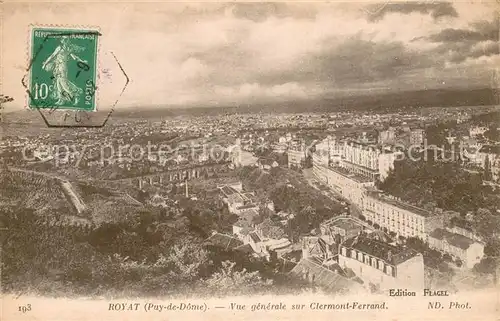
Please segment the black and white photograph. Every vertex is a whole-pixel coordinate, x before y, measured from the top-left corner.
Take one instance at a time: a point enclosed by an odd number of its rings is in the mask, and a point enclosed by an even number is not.
[[[500,202],[499,3],[495,1],[295,2],[45,2],[7,0],[0,3],[0,259],[3,320],[172,320],[234,318],[245,320],[357,319],[418,320],[421,312],[429,319],[497,320],[499,303],[500,241]]]

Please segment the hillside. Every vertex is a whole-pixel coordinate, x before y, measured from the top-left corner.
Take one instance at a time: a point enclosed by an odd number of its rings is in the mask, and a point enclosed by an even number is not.
[[[116,108],[110,121],[115,121],[123,119],[156,119],[184,115],[202,116],[224,114],[269,112],[282,113],[323,112],[346,111],[350,110],[369,111],[384,113],[430,107],[454,107],[477,106],[489,106],[499,104],[499,90],[490,88],[478,88],[474,89],[439,89],[369,94],[344,94],[334,97],[263,103],[250,103],[243,105],[204,106],[193,106],[189,107],[177,106],[147,106],[122,108]],[[5,114],[4,119],[6,123],[28,123],[43,124],[39,114],[28,110],[22,110]]]

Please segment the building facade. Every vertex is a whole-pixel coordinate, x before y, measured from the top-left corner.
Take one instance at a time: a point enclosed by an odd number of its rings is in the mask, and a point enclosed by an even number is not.
[[[290,148],[289,150],[288,148],[287,154],[288,158],[287,159],[289,168],[303,168],[304,163],[306,158],[305,149],[299,148],[294,149]]]
[[[359,278],[375,287],[377,290],[384,291],[389,289],[402,288],[410,290],[422,290],[424,287],[424,264],[422,255],[414,251],[407,249],[402,249],[379,241],[358,236],[350,239],[340,245],[338,258],[340,266],[344,268],[350,268]]]
[[[421,208],[407,204],[389,196],[385,195],[378,191],[368,191],[364,202],[363,215],[369,220],[377,224],[382,228],[386,227],[389,232],[395,232],[398,236],[409,237],[417,237],[427,242],[427,237],[430,232],[439,227],[442,227],[443,223],[441,217],[434,214]]]
[[[395,143],[396,134],[395,133],[395,129],[392,127],[391,127],[386,130],[380,131],[378,137],[378,143],[384,145],[391,145]]]
[[[358,218],[343,216],[339,216],[325,221],[320,224],[321,237],[326,240],[330,240],[331,239],[335,241],[343,241],[350,238],[354,237],[360,234],[365,228],[363,224],[367,224],[362,222]],[[339,239],[335,240],[335,239],[337,234]]]
[[[425,131],[422,129],[418,128],[410,131],[409,142],[411,146],[420,146],[424,143],[425,135]]]
[[[438,228],[429,234],[428,241],[430,247],[450,255],[454,258],[460,260],[464,266],[470,269],[474,267],[475,264],[479,263],[484,255],[484,245],[483,243],[446,229]]]
[[[344,142],[344,149],[341,161],[340,166],[354,173],[368,177],[373,180],[378,178],[380,150],[375,146],[354,142]]]
[[[362,208],[363,204],[366,187],[374,186],[374,181],[371,180],[363,176],[352,173],[340,167],[328,167],[316,164],[313,163],[313,172],[318,179],[335,190],[355,205]]]

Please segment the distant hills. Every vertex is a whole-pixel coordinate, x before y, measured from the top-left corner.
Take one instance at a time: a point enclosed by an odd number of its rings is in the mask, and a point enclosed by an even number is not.
[[[384,113],[430,107],[490,106],[499,104],[500,90],[489,88],[480,88],[476,89],[440,89],[386,93],[345,95],[333,98],[307,99],[282,102],[260,103],[251,103],[244,105],[208,107],[175,108],[145,107],[138,110],[129,109],[117,110],[115,116],[128,117],[156,118],[181,115],[212,115],[219,114],[272,112],[277,113],[328,112],[355,110],[363,110]]]
[[[228,106],[200,106],[192,107],[168,106],[149,106],[121,108],[118,105],[110,120],[130,119],[157,119],[174,116],[187,115],[197,116],[240,113],[267,113],[271,112],[276,113],[329,112],[355,110],[362,111],[372,111],[382,113],[386,113],[430,107],[490,106],[499,104],[500,89],[484,88],[475,88],[473,89],[439,89],[369,94],[345,94],[341,96],[329,98],[296,100],[283,102],[253,103]],[[4,122],[40,122],[38,113],[31,111],[22,110],[4,115]]]

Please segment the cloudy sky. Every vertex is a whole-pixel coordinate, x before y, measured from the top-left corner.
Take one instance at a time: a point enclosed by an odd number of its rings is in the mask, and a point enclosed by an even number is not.
[[[500,66],[498,18],[494,19],[496,6],[493,1],[489,3],[470,2],[436,3],[399,2],[391,4],[363,3],[278,3],[200,4],[134,3],[80,4],[59,3],[24,4],[4,3],[2,56],[4,93],[16,99],[5,108],[19,108],[26,101],[21,79],[26,72],[29,26],[46,24],[98,26],[102,34],[100,55],[105,56],[113,52],[131,79],[130,85],[120,100],[120,105],[166,106],[171,105],[220,105],[314,97],[331,97],[345,93],[420,89],[442,87],[491,87],[495,66]],[[102,67],[118,88],[122,81],[114,67]]]

